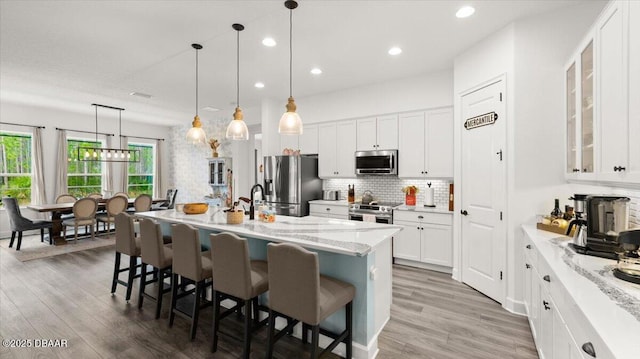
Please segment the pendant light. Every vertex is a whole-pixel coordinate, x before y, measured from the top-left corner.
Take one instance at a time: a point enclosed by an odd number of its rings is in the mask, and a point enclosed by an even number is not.
[[[292,93],[292,13],[293,9],[297,8],[298,4],[295,0],[287,0],[284,4],[286,8],[290,10],[290,59],[289,63],[290,67],[290,93],[286,107],[287,111],[283,115],[280,120],[278,130],[280,134],[289,135],[299,135],[303,133],[303,127],[301,119],[296,110],[296,105]]]
[[[202,127],[200,119],[198,115],[198,50],[203,49],[202,45],[198,44],[193,44],[191,45],[196,51],[196,84],[195,88],[196,102],[196,114],[192,123],[192,128],[188,132],[186,136],[189,143],[196,144],[206,144],[206,135]]]
[[[116,162],[140,162],[140,155],[139,150],[123,149],[121,141],[122,136],[121,133],[122,124],[121,113],[126,109],[122,108],[104,105],[94,103],[90,105],[95,107],[95,120],[96,126],[95,139],[95,143],[98,143],[98,107],[110,109],[118,111],[119,119],[120,148],[86,147],[78,147],[77,152],[77,159],[80,161]],[[113,136],[109,134],[108,136]]]
[[[236,106],[235,111],[233,115],[233,120],[229,124],[226,131],[226,138],[234,140],[249,140],[249,134],[247,126],[243,119],[243,115],[242,110],[240,107],[239,98],[239,91],[240,93],[239,84],[239,76],[240,72],[239,65],[239,45],[240,47],[239,37],[240,31],[244,30],[244,26],[240,24],[232,24],[233,29],[237,31],[237,91]]]

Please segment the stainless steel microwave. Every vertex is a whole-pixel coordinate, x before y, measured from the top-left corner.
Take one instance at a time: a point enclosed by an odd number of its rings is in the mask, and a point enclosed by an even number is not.
[[[398,161],[398,150],[375,150],[373,151],[359,151],[355,152],[356,175],[397,175]]]

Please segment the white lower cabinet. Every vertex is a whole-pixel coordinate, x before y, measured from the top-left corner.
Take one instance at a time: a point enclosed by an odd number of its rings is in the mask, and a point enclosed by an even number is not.
[[[533,242],[525,236],[524,260],[525,258],[524,272],[524,303],[533,336],[540,359],[585,359],[600,358],[613,359],[614,357],[572,300],[562,285],[557,279],[543,258],[539,257]]]
[[[310,211],[309,215],[314,216],[331,218],[340,219],[348,219],[348,205],[333,205],[310,203]]]
[[[411,265],[449,272],[452,266],[452,215],[448,214],[395,210],[393,224],[402,226],[403,230],[393,238],[393,255],[397,263]]]

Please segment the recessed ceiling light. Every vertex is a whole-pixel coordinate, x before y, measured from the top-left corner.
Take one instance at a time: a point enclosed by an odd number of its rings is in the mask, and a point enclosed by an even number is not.
[[[388,52],[389,54],[394,56],[402,53],[402,49],[398,47],[393,47],[388,50]]]
[[[142,97],[147,99],[152,98],[152,95],[147,94],[139,92],[132,92],[128,95]]]
[[[456,12],[456,17],[459,18],[465,18],[470,16],[474,14],[475,10],[473,7],[469,6],[465,6],[461,8]]]
[[[268,47],[272,47],[276,46],[277,43],[276,42],[273,38],[269,37],[267,37],[263,39],[262,42],[263,45]]]
[[[257,88],[264,88],[265,86],[265,84],[261,82],[257,82],[253,85]]]
[[[319,68],[314,68],[310,70],[311,74],[317,75],[322,74],[322,70]]]
[[[215,112],[220,110],[221,109],[217,108],[211,106],[207,106],[201,109],[205,111]]]

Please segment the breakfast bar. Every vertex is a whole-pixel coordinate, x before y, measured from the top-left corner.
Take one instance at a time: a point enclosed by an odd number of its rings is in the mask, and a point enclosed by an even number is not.
[[[378,351],[377,336],[389,319],[392,293],[391,276],[391,238],[400,231],[401,227],[391,225],[342,220],[310,216],[306,217],[278,216],[274,223],[267,223],[245,219],[241,224],[227,224],[226,215],[223,211],[212,208],[205,214],[188,215],[178,211],[170,210],[137,213],[136,215],[153,219],[162,224],[164,234],[171,234],[171,224],[184,223],[199,229],[201,244],[205,247],[209,247],[209,233],[231,232],[248,239],[252,258],[257,259],[266,259],[266,247],[269,242],[283,242],[294,243],[318,253],[321,273],[353,284],[356,288],[353,313],[354,327],[353,346],[355,358],[373,358]],[[340,311],[323,322],[323,326],[330,330],[343,330],[344,311]]]

